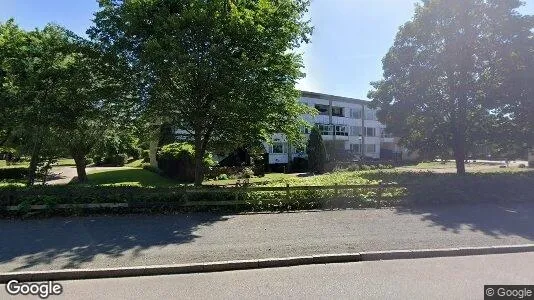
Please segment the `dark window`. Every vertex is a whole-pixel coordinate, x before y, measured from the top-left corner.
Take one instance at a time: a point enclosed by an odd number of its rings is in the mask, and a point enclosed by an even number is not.
[[[328,105],[316,104],[315,105],[315,110],[316,108],[319,112],[319,115],[326,115],[330,114],[328,112]]]

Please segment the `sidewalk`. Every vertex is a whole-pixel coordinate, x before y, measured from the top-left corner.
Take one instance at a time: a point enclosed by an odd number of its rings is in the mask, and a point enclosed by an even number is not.
[[[534,204],[516,204],[504,206],[496,205],[425,207],[410,209],[357,210],[238,215],[195,214],[164,216],[107,216],[76,218],[57,218],[38,220],[0,220],[0,272],[9,272],[33,270],[53,270],[71,268],[99,268],[155,265],[313,255],[318,254],[410,249],[488,246],[527,244],[534,242]]]

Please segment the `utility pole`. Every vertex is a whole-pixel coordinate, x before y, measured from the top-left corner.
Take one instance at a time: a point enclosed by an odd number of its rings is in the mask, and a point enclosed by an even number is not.
[[[364,161],[365,153],[364,149],[365,145],[365,137],[366,133],[365,126],[365,106],[362,102],[361,107],[362,105],[361,122],[361,128],[362,131],[361,138],[362,136],[360,149],[361,151],[361,159],[359,159],[363,162]]]

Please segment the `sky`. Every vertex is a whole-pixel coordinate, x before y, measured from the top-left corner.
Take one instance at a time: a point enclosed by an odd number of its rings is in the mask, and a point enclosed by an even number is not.
[[[303,53],[306,77],[299,82],[298,87],[303,90],[361,99],[365,99],[370,88],[369,82],[381,79],[382,73],[381,60],[392,45],[399,27],[412,18],[417,0],[313,0],[308,14],[315,29],[310,43],[299,50]],[[64,26],[80,35],[85,35],[85,31],[92,25],[93,14],[98,8],[96,0],[0,0],[0,23],[12,18],[22,27],[29,30],[42,27],[50,22]],[[526,5],[520,12],[534,14],[534,0],[526,0]]]

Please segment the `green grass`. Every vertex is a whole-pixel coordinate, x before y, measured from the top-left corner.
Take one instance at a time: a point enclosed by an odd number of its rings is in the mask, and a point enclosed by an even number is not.
[[[0,160],[0,168],[5,168],[22,167],[27,167],[29,166],[29,162],[25,161],[16,163],[13,163],[8,166],[5,160]]]
[[[137,159],[139,160],[134,160],[124,165],[125,167],[140,168],[141,168],[143,163],[143,159]]]
[[[75,166],[75,162],[74,159],[70,158],[62,158],[57,160],[57,166]]]
[[[88,178],[88,185],[105,186],[129,186],[152,187],[166,187],[178,185],[179,183],[170,179],[161,176],[157,174],[143,169],[135,168],[117,168],[116,170],[112,169],[108,170],[89,171]]]

